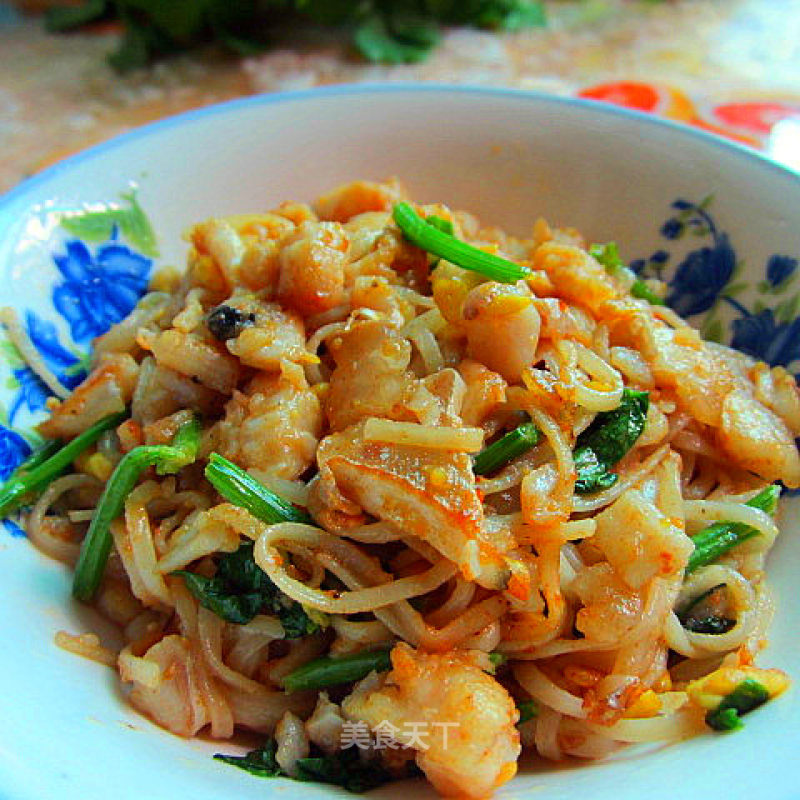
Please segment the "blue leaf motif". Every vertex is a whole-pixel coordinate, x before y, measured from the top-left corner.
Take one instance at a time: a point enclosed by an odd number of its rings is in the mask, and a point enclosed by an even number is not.
[[[657,264],[664,264],[670,259],[670,255],[667,251],[663,250],[657,250],[650,256],[650,261]]]
[[[80,359],[61,345],[55,325],[41,318],[29,309],[25,317],[26,328],[32,343],[42,357],[46,364],[56,375],[61,383],[69,389],[73,389],[82,382],[86,374],[84,370],[75,370]],[[12,424],[20,409],[25,406],[30,413],[43,409],[51,391],[29,367],[24,366],[13,370],[13,375],[18,384],[17,393],[9,410],[9,420]]]
[[[5,529],[12,537],[23,538],[27,535],[22,527],[12,520],[7,518],[2,521]]]
[[[33,371],[27,367],[13,370],[14,377],[19,384],[16,395],[9,411],[9,420],[12,424],[18,412],[24,406],[32,413],[44,408],[47,399],[51,393],[49,389]]]
[[[66,242],[64,254],[54,256],[55,263],[65,280],[53,290],[53,301],[57,310],[69,323],[73,340],[82,342],[103,334],[113,325],[128,315],[147,288],[152,261],[113,239],[99,246],[93,255],[84,243],[76,239]]]
[[[732,321],[733,335],[731,346],[772,366],[787,366],[800,357],[800,317],[790,323],[778,324],[771,309],[765,309],[757,314],[752,314]]]
[[[730,244],[728,234],[720,233],[715,239],[713,246],[703,248],[690,252],[678,267],[670,284],[670,291],[666,299],[667,304],[682,316],[691,316],[705,312],[713,306],[719,294],[732,277],[736,263],[735,253]]]
[[[19,434],[12,430],[0,425],[0,481],[6,481],[14,471],[31,453],[31,449],[28,443]]]
[[[768,260],[766,267],[766,274],[767,282],[773,287],[778,286],[793,275],[798,265],[797,259],[784,255],[776,255],[771,256]]]
[[[694,208],[694,204],[686,200],[682,199],[677,199],[671,204],[674,209],[679,210],[687,210],[691,208]]]
[[[65,349],[59,340],[57,331],[54,324],[41,318],[34,312],[29,310],[26,314],[26,328],[31,341],[42,356],[50,369],[57,373],[74,366],[79,360],[74,354]]]
[[[629,263],[629,267],[632,271],[638,275],[645,269],[646,263],[644,259],[635,259]]]
[[[672,240],[679,238],[683,233],[685,225],[681,221],[675,218],[670,218],[662,225],[660,232],[666,238]]]

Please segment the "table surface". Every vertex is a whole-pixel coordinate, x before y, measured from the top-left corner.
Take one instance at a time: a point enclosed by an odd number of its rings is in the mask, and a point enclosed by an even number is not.
[[[123,77],[112,72],[103,56],[114,46],[118,33],[112,29],[58,36],[45,33],[38,18],[25,18],[0,1],[0,192],[62,157],[138,125],[185,110],[249,94],[299,89],[341,82],[384,81],[436,81],[538,89],[562,95],[582,95],[647,111],[713,131],[763,150],[793,168],[800,169],[800,0],[665,0],[656,3],[627,0],[553,0],[547,3],[548,27],[510,35],[463,29],[447,30],[440,47],[423,64],[398,66],[372,65],[356,59],[342,41],[320,33],[285,42],[260,56],[242,59],[225,58],[212,51],[181,56]]]

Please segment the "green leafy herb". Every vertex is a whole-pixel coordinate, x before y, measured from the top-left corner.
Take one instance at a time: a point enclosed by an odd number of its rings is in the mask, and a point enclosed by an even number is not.
[[[254,542],[246,541],[235,552],[225,554],[219,558],[216,573],[212,579],[190,572],[181,570],[173,573],[182,577],[187,587],[203,606],[230,623],[247,624],[259,613],[270,613],[279,617],[286,639],[292,639],[316,632],[321,626],[309,617],[303,606],[282,593],[255,561],[253,556]]]
[[[619,406],[612,411],[599,413],[591,425],[578,438],[574,455],[575,466],[578,474],[575,490],[580,495],[611,487],[618,479],[616,474],[610,471],[633,446],[644,429],[649,405],[649,396],[647,392],[625,389]]]
[[[277,746],[274,739],[268,739],[262,748],[255,749],[242,756],[235,756],[216,753],[214,759],[246,771],[258,777],[276,777],[283,774],[281,769],[275,757]]]
[[[733,548],[745,541],[759,534],[757,530],[743,523],[719,522],[711,525],[695,534],[691,537],[695,547],[688,561],[685,573],[689,574],[701,567],[714,562]],[[771,485],[749,500],[746,505],[756,508],[771,514],[776,510],[781,489],[778,485]]]
[[[201,430],[200,421],[194,418],[179,428],[174,437],[171,445],[146,445],[135,448],[122,457],[108,481],[97,505],[86,536],[82,544],[73,580],[73,595],[82,602],[91,600],[100,584],[112,544],[110,524],[121,513],[126,499],[138,481],[143,471],[154,465],[159,475],[175,473],[195,460],[200,442]]]
[[[428,53],[437,43],[440,37],[438,26],[434,22],[417,17],[374,14],[365,19],[357,28],[353,38],[356,46],[369,61],[395,64],[414,63],[424,60]]]
[[[490,652],[488,655],[490,663],[495,667],[501,666],[507,662],[508,658],[504,653],[496,652]]]
[[[330,754],[324,754],[304,758],[297,760],[298,780],[323,783],[339,786],[350,792],[359,794],[397,780],[419,774],[412,761],[403,774],[397,775],[390,772],[376,759],[363,761],[358,747],[352,747]]]
[[[359,680],[373,671],[382,672],[388,671],[391,667],[390,653],[392,648],[386,648],[361,651],[341,657],[326,656],[313,660],[289,673],[283,680],[283,687],[290,691],[313,690],[348,683]]]
[[[491,474],[520,456],[529,450],[537,444],[541,435],[537,427],[531,421],[522,424],[487,447],[474,458],[473,465],[474,474],[481,475]]]
[[[57,33],[70,31],[94,23],[101,21],[109,17],[112,9],[112,3],[107,0],[87,0],[81,5],[58,6],[47,8],[44,19],[46,31]]]
[[[260,520],[269,524],[281,522],[298,522],[314,524],[306,512],[299,509],[273,492],[251,476],[244,470],[217,453],[212,453],[205,471],[205,476],[222,496],[234,505],[244,508]]]
[[[294,779],[298,781],[324,783],[339,786],[353,793],[362,793],[399,779],[419,773],[413,765],[406,770],[406,774],[398,775],[391,773],[377,760],[363,760],[360,749],[356,747],[347,748],[331,754],[324,754],[314,746],[313,755],[296,760],[297,775]],[[282,770],[275,757],[277,746],[273,739],[269,739],[262,748],[251,751],[244,756],[235,756],[216,754],[215,759],[244,770],[258,777],[290,777]]]
[[[538,715],[538,707],[535,701],[531,699],[524,700],[517,703],[517,707],[520,715],[517,725],[520,725],[534,718]]]
[[[525,278],[530,274],[530,270],[511,261],[483,251],[444,232],[418,215],[410,205],[404,202],[395,205],[393,211],[394,220],[409,241],[424,250],[465,269],[479,273],[493,280],[505,283],[512,283]]]
[[[589,253],[603,266],[609,274],[615,277],[624,277],[626,272],[629,277],[634,275],[623,262],[620,256],[615,242],[610,242],[604,245],[594,244],[589,249]],[[664,300],[653,292],[645,281],[634,277],[629,289],[633,296],[645,300],[654,305],[664,305]]]
[[[720,616],[707,609],[708,602],[717,591],[726,588],[726,584],[722,583],[712,587],[695,598],[691,602],[678,612],[678,617],[683,627],[692,632],[716,635],[725,633],[735,626],[737,620]]]
[[[275,29],[294,30],[304,23],[332,26],[352,35],[355,46],[366,59],[388,63],[407,63],[422,60],[438,42],[442,25],[467,25],[500,30],[514,31],[545,24],[543,5],[539,0],[359,0],[217,0],[85,0],[81,6],[67,5],[51,9],[46,18],[47,30],[64,32],[104,19],[119,18],[124,26],[124,35],[118,50],[109,57],[112,65],[121,71],[142,67],[154,58],[212,41],[237,54],[249,54],[262,50],[273,40]]]
[[[742,728],[743,724],[740,717],[769,701],[769,692],[762,684],[751,678],[747,678],[740,683],[728,696],[724,698],[717,708],[708,712],[705,718],[706,723],[713,729],[719,731],[730,731]]]
[[[32,455],[9,479],[0,489],[0,518],[4,517],[23,504],[26,497],[41,491],[70,466],[74,459],[95,443],[104,432],[115,427],[127,416],[124,412],[106,417],[96,423],[61,448],[57,442],[46,445],[43,449]]]

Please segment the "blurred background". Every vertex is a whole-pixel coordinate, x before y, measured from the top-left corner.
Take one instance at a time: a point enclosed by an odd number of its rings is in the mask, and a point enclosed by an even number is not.
[[[800,169],[800,0],[385,0],[87,0],[56,3],[45,0],[0,1],[0,192],[62,157],[138,125],[196,107],[251,94],[302,89],[341,82],[434,81],[523,88],[588,98],[641,110],[713,132],[762,151],[794,169]]]

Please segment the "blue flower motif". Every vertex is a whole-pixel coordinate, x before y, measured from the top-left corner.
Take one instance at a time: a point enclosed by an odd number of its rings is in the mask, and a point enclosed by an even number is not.
[[[763,361],[772,366],[787,366],[800,357],[800,317],[789,323],[777,324],[772,309],[765,309],[757,314],[747,315],[733,321],[732,326],[733,330],[732,347]]]
[[[675,218],[669,218],[662,226],[660,231],[662,236],[668,239],[673,240],[679,238],[682,234],[684,230],[684,224],[679,220]]]
[[[6,481],[14,471],[31,453],[31,448],[27,442],[19,434],[12,430],[0,425],[0,481]]]
[[[721,233],[715,236],[713,246],[703,248],[690,252],[678,267],[670,285],[670,291],[666,299],[667,304],[682,316],[691,316],[705,312],[713,306],[719,294],[732,277],[736,263],[736,257],[727,234]]]
[[[798,265],[797,259],[784,255],[776,255],[771,256],[768,260],[766,267],[766,275],[768,283],[773,287],[777,286],[793,275]]]
[[[77,342],[86,341],[102,334],[129,314],[146,289],[152,261],[117,242],[112,233],[112,240],[98,247],[93,255],[84,243],[77,239],[67,241],[65,254],[53,257],[65,281],[54,289],[53,300],[56,308],[69,323],[73,339]]]

